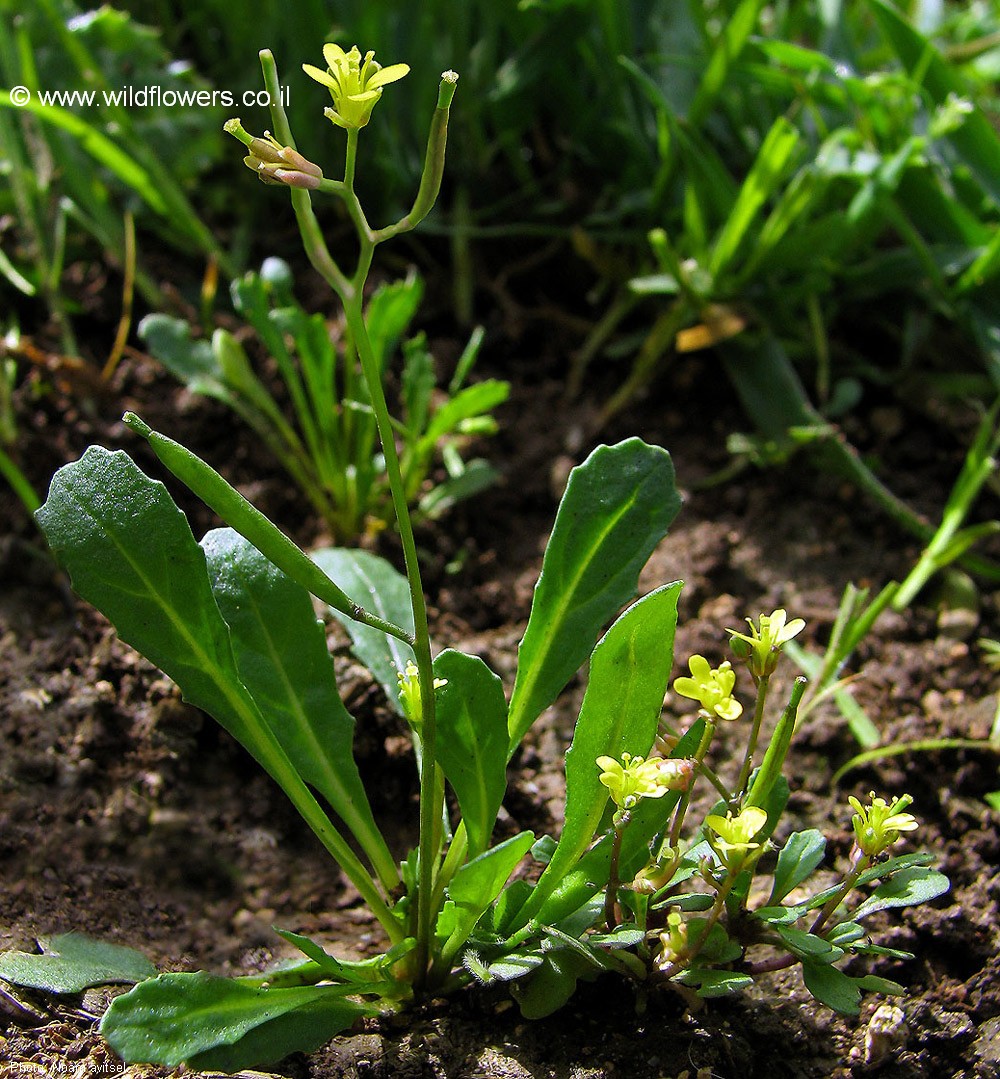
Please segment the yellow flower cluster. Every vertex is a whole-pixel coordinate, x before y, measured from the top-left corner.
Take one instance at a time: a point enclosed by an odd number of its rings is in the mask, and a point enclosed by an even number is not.
[[[736,720],[742,713],[742,705],[731,696],[735,685],[735,673],[728,661],[722,663],[719,668],[713,669],[705,658],[694,654],[689,661],[690,677],[683,676],[674,680],[673,688],[679,695],[699,701],[703,712],[708,716],[728,720]]]
[[[627,810],[632,808],[643,798],[660,798],[670,790],[683,790],[689,786],[693,773],[693,762],[689,760],[677,760],[652,757],[647,759],[624,752],[621,762],[610,756],[601,756],[596,759],[597,766],[601,769],[600,782],[608,788],[615,803],[620,809]]]

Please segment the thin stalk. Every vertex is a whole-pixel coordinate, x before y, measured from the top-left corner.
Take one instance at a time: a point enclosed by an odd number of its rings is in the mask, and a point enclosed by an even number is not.
[[[848,873],[841,885],[822,908],[819,914],[811,926],[809,932],[814,935],[818,935],[827,922],[854,887],[860,875],[870,862],[859,848],[855,848]]]
[[[622,840],[624,832],[630,821],[630,814],[626,811],[622,811],[615,814],[613,823],[614,827],[609,867],[609,877],[605,895],[604,916],[608,932],[613,932],[618,923],[617,898],[618,888],[620,883],[619,874],[619,864]]]
[[[727,898],[738,876],[738,872],[730,872],[718,890],[714,904],[701,926],[696,938],[685,947],[673,960],[669,965],[662,969],[662,974],[669,980],[687,968],[705,944],[712,929],[721,916]]]
[[[423,749],[420,765],[420,824],[416,940],[416,981],[422,983],[427,971],[433,927],[432,903],[435,865],[438,854],[439,823],[443,805],[436,773],[436,723],[433,668],[427,615],[416,546],[389,414],[377,361],[365,326],[360,295],[356,292],[344,305],[347,323],[357,348],[383,450],[388,481],[401,541],[414,621],[413,645],[420,686],[422,719],[420,732]]]
[[[679,845],[681,832],[684,820],[691,799],[693,783],[682,793],[676,809],[668,841],[668,849],[676,849]],[[694,757],[696,769],[700,767],[714,736],[715,725],[712,719],[706,717],[705,727]],[[661,857],[664,852],[661,847]]]
[[[741,797],[745,794],[753,762],[753,758],[759,736],[770,679],[765,677],[758,680],[754,714],[746,751],[737,786],[737,797]]]
[[[343,299],[345,295],[354,293],[353,284],[343,273],[329,252],[311,205],[310,191],[301,189],[290,188],[291,200],[306,253],[312,265]],[[259,54],[265,85],[270,97],[270,110],[277,140],[284,146],[296,148],[289,124],[281,102],[281,92],[274,57],[270,50],[264,48]]]
[[[427,613],[414,534],[390,415],[385,397],[380,366],[373,349],[364,318],[363,292],[376,244],[416,225],[429,212],[436,199],[442,178],[449,110],[458,76],[448,71],[442,77],[419,189],[412,210],[396,224],[373,233],[354,190],[358,130],[348,130],[344,184],[320,185],[337,190],[343,199],[359,236],[360,247],[355,273],[348,279],[330,255],[313,212],[308,190],[292,188],[291,197],[309,260],[339,296],[343,304],[347,326],[357,352],[385,462],[385,470],[402,547],[415,628],[411,640],[417,665],[421,702],[421,719],[419,857],[415,929],[414,980],[418,986],[427,983],[435,909],[434,896],[435,871],[443,840],[441,824],[444,810],[444,786],[436,761],[436,721],[433,667]],[[281,104],[276,66],[269,49],[260,52],[265,84],[270,94],[272,119],[279,143],[294,148],[290,127]]]

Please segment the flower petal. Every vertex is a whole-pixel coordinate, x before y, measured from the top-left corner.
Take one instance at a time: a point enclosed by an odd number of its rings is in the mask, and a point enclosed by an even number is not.
[[[368,90],[354,94],[345,95],[347,101],[359,103],[364,103],[370,101],[377,100],[381,94],[381,90]]]
[[[368,89],[380,87],[399,80],[406,76],[410,71],[409,65],[402,63],[397,63],[384,68],[377,72],[368,79],[366,85]]]
[[[779,643],[783,644],[793,638],[804,629],[806,622],[800,618],[796,618],[787,623],[784,627],[781,634]]]
[[[748,806],[739,814],[738,819],[747,830],[745,833],[749,839],[756,835],[767,822],[768,818],[767,812],[757,806]]]
[[[302,69],[309,77],[333,90],[338,89],[338,83],[333,79],[329,73],[309,64],[303,64]]]
[[[707,659],[701,655],[695,654],[689,658],[689,668],[692,676],[700,681],[706,680],[710,675],[711,667]]]
[[[336,43],[331,42],[324,45],[323,50],[323,54],[328,66],[332,69],[347,63],[347,55],[343,49]]]
[[[730,721],[738,719],[742,715],[743,709],[742,705],[736,700],[730,697],[719,702],[714,709],[717,715],[724,720]]]
[[[673,684],[674,691],[678,694],[685,697],[693,699],[700,699],[700,689],[699,685],[693,678],[683,676],[676,678]]]

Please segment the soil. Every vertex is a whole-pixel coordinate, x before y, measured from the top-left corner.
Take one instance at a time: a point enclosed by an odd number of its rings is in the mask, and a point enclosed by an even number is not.
[[[272,925],[315,936],[343,955],[367,955],[379,947],[378,928],[272,783],[225,733],[180,698],[173,684],[118,640],[102,617],[72,597],[23,509],[4,488],[0,508],[7,525],[0,553],[0,948],[32,949],[40,936],[73,930],[140,949],[162,970],[258,971],[290,952]],[[834,787],[832,773],[859,748],[834,705],[823,704],[801,726],[791,759],[792,825],[823,828],[841,862],[849,847],[848,794],[911,792],[923,826],[913,842],[932,852],[953,883],[947,896],[879,922],[878,942],[915,952],[914,961],[876,961],[871,969],[906,985],[905,1021],[883,1057],[867,1036],[876,998],[857,1019],[838,1017],[812,1000],[795,971],[764,976],[752,992],[694,1009],[671,991],[641,999],[610,975],[586,986],[551,1019],[527,1023],[502,991],[472,990],[363,1027],[310,1056],[293,1056],[272,1071],[300,1079],[402,1076],[581,1079],[620,1075],[638,1079],[862,1076],[986,1077],[1000,1074],[998,818],[983,798],[999,786],[995,755],[972,749],[906,752],[851,771]],[[725,435],[744,424],[710,357],[690,357],[655,384],[648,398],[618,419],[601,441],[637,434],[671,450],[687,503],[643,575],[642,590],[679,577],[684,581],[676,666],[694,651],[724,659],[725,628],[780,605],[809,622],[802,642],[815,652],[826,639],[847,582],[877,588],[907,572],[919,548],[851,489],[804,459],[704,488],[701,483],[728,463]],[[500,414],[501,434],[482,448],[503,470],[501,484],[422,533],[437,642],[481,654],[510,683],[546,536],[567,471],[593,448],[590,417],[618,373],[599,373],[587,399],[565,401],[563,341],[546,339],[545,321],[524,317],[518,331],[491,326],[481,372],[512,379],[513,399]],[[222,407],[179,390],[140,354],[129,355],[104,398],[39,367],[18,391],[24,461],[37,488],[91,442],[129,449],[153,476],[162,474],[117,419],[128,406],[224,468],[231,480],[306,544],[322,540],[269,457]],[[928,591],[907,612],[882,618],[852,660],[853,693],[889,745],[936,737],[985,739],[997,710],[997,681],[976,641],[1000,635],[996,596],[985,590],[955,607]],[[106,1076],[122,1070],[95,1030],[107,991],[65,999],[12,989],[13,1001],[0,997],[0,1077]],[[883,400],[860,411],[848,433],[920,511],[937,513],[960,464],[970,417],[922,413]],[[358,758],[379,815],[400,855],[414,839],[416,781],[401,729],[331,627],[338,672],[359,729]],[[562,813],[561,765],[582,688],[575,684],[534,729],[512,767],[501,827],[555,831]],[[217,522],[173,487],[198,536]],[[128,1076],[163,1076],[163,1070],[133,1065]],[[666,714],[684,715],[684,703],[667,697]],[[379,550],[395,558],[392,539],[382,536]]]

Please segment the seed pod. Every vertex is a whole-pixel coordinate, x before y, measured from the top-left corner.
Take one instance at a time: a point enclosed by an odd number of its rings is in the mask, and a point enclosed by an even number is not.
[[[123,418],[126,424],[146,439],[162,464],[228,524],[289,577],[330,606],[358,622],[369,625],[412,645],[413,637],[399,627],[368,612],[349,598],[301,549],[237,491],[216,471],[185,447],[152,429],[134,413],[126,412]]]

